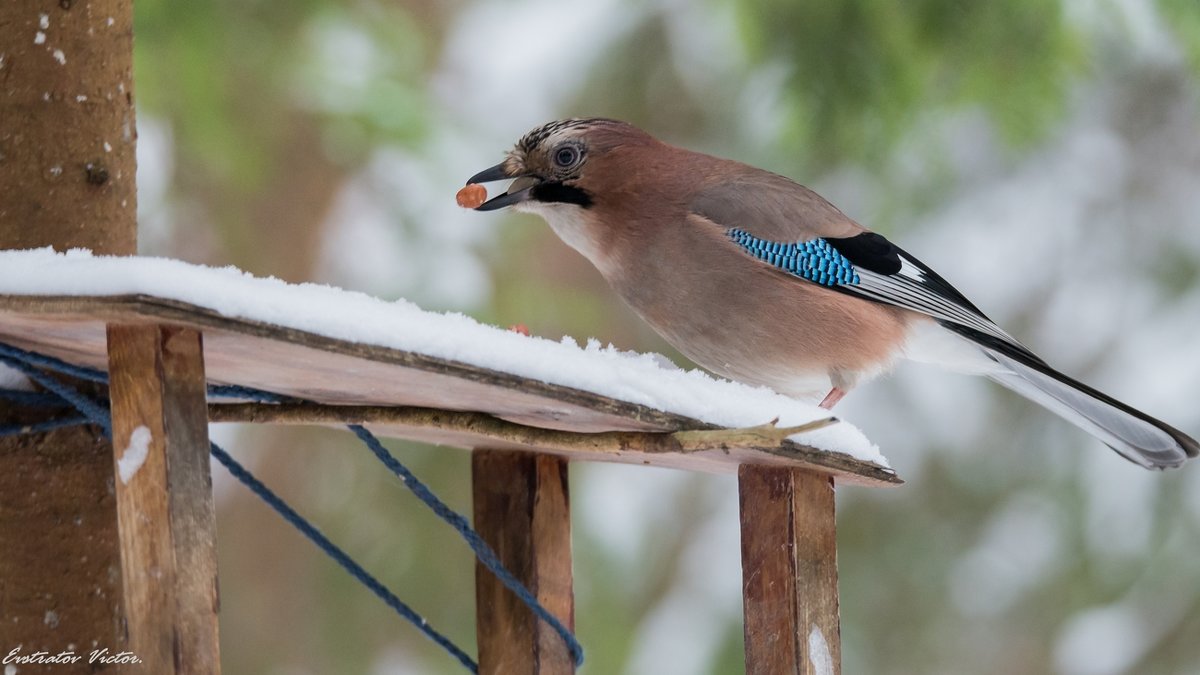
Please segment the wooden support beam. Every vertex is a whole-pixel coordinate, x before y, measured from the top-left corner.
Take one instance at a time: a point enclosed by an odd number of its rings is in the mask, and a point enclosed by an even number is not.
[[[734,472],[739,464],[752,463],[806,467],[835,476],[839,482],[869,485],[892,485],[904,482],[890,468],[863,461],[845,454],[816,449],[793,442],[788,437],[821,429],[837,423],[833,417],[791,427],[780,427],[772,423],[740,429],[692,429],[670,432],[619,431],[583,432],[549,429],[508,421],[485,413],[404,406],[369,406],[310,403],[263,404],[257,403],[217,403],[209,405],[209,420],[215,423],[364,425],[380,435],[413,439],[427,443],[550,453],[581,461],[606,461],[671,467],[697,471]]]
[[[217,563],[207,428],[206,387],[200,334],[193,330],[147,325],[113,326],[108,329],[114,458],[117,476],[115,483],[127,629],[127,649],[142,661],[128,672],[164,674],[219,673]]]
[[[556,456],[512,451],[476,450],[472,458],[472,472],[475,527],[507,567],[538,599],[540,603],[571,629],[574,619],[570,534],[570,518],[566,460]],[[570,654],[560,635],[546,623],[538,620],[524,604],[481,564],[476,565],[477,628],[480,675],[566,675],[576,672]]]
[[[798,469],[745,465],[739,468],[746,663],[747,675],[837,675],[841,668],[834,485],[830,476]]]

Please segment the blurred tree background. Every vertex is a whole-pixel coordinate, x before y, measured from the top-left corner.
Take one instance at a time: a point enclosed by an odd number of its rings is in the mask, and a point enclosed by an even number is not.
[[[1199,431],[1200,346],[1200,6],[1193,0],[1014,0],[999,2],[846,0],[826,3],[734,0],[562,3],[551,0],[293,0],[139,0],[135,5],[142,253],[240,268],[293,281],[323,281],[506,325],[523,321],[536,335],[589,337],[682,360],[615,300],[595,271],[534,218],[463,212],[451,198],[466,176],[494,163],[522,132],[552,118],[598,115],[627,119],[669,141],[763,166],[812,186],[862,222],[903,243],[1054,364],[1189,431]],[[838,411],[873,437],[909,484],[887,492],[847,488],[839,494],[845,671],[849,673],[1200,673],[1200,477],[1195,466],[1162,476],[1130,466],[1085,435],[985,382],[902,366],[896,375],[861,387]],[[742,668],[735,480],[616,466],[573,466],[579,634],[589,652],[583,673],[736,673]],[[459,667],[217,470],[224,668],[226,673],[456,673]],[[471,651],[473,646],[472,558],[464,545],[342,433],[217,427],[212,431],[406,600]],[[396,443],[405,460],[455,507],[470,511],[466,453]]]

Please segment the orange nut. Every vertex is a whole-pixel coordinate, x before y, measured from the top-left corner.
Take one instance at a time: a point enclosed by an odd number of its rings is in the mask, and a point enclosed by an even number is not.
[[[458,205],[464,208],[473,209],[484,203],[487,197],[487,189],[481,184],[472,183],[466,185],[457,192],[456,199]]]

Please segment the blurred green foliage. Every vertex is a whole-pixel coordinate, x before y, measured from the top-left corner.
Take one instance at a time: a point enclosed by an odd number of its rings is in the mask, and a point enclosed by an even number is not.
[[[781,65],[785,70],[788,123],[783,139],[795,149],[802,149],[815,167],[840,162],[878,163],[912,125],[933,107],[981,105],[1011,142],[1028,142],[1038,137],[1061,113],[1069,79],[1082,66],[1080,39],[1065,21],[1060,3],[1043,0],[1016,0],[1001,3],[952,0],[917,0],[899,3],[882,0],[796,3],[783,0],[736,3],[742,36],[756,62]]]
[[[401,4],[304,0],[286,3],[220,1],[178,3],[165,0],[146,0],[136,5],[138,103],[152,113],[170,118],[180,155],[202,166],[226,187],[249,192],[260,189],[288,128],[277,121],[291,114],[312,114],[337,127],[353,127],[338,138],[354,137],[352,160],[362,162],[367,148],[386,143],[411,143],[426,136],[430,108],[423,86],[439,36],[418,23]],[[356,67],[353,73],[337,70],[347,64]],[[337,152],[347,153],[343,143]]]
[[[1200,4],[1189,0],[1159,0],[1164,16],[1169,23],[1172,31],[1179,39],[1180,43],[1186,51],[1193,71],[1200,74]]]

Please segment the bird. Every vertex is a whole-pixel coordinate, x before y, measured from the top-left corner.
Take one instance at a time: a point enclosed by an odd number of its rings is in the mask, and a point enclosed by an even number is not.
[[[467,186],[511,179],[506,190],[474,207],[479,212],[506,208],[541,216],[562,241],[582,254],[631,308],[671,345],[704,369],[736,381],[765,386],[792,397],[812,400],[829,410],[855,386],[891,369],[900,358],[933,364],[958,372],[985,376],[1027,398],[1098,438],[1126,459],[1149,470],[1178,467],[1199,453],[1196,439],[1058,371],[1002,329],[934,270],[883,236],[859,224],[815,192],[786,177],[733,160],[719,158],[665,143],[629,123],[605,118],[574,118],[550,122],[525,133],[500,163],[470,177]]]

